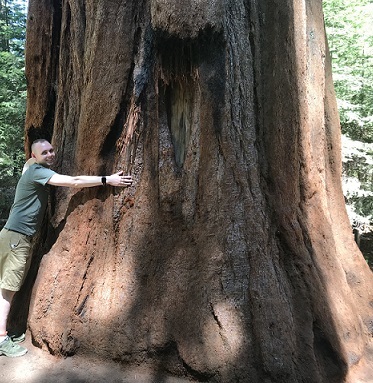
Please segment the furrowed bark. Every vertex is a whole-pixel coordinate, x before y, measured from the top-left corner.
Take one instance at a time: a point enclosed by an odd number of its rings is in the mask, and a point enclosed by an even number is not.
[[[213,1],[86,1],[38,2],[30,0],[27,48],[29,96],[26,124],[27,146],[35,136],[49,134],[58,151],[57,172],[72,174],[108,174],[121,168],[135,176],[135,184],[127,189],[99,188],[78,191],[61,188],[52,192],[48,237],[40,240],[36,258],[40,260],[41,244],[45,248],[33,289],[28,324],[35,343],[55,354],[93,353],[125,363],[153,363],[154,368],[213,382],[355,382],[368,374],[372,353],[372,274],[354,242],[344,205],[341,182],[340,131],[320,1],[302,2],[280,0],[275,2]],[[37,272],[34,266],[26,284],[30,289]],[[52,32],[42,39],[38,38],[47,30]],[[26,291],[17,300],[26,300]]]

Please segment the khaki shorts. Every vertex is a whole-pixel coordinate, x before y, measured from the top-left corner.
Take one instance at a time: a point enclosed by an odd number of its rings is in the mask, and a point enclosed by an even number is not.
[[[25,235],[3,228],[0,233],[0,288],[15,291],[19,291],[23,283],[29,269],[31,261],[31,238]]]

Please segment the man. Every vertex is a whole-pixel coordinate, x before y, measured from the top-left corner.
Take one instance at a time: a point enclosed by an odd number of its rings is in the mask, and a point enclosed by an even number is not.
[[[121,172],[106,176],[80,176],[74,177],[58,174],[49,168],[55,161],[55,153],[53,147],[47,140],[40,139],[33,142],[31,147],[32,157],[29,161],[17,185],[14,202],[8,219],[0,234],[0,354],[12,357],[24,355],[28,350],[17,343],[25,338],[12,338],[7,335],[6,326],[8,316],[14,294],[20,289],[29,269],[31,258],[31,238],[40,228],[48,200],[48,185],[81,188],[103,185],[120,186],[128,186],[132,184],[132,176],[124,176]]]

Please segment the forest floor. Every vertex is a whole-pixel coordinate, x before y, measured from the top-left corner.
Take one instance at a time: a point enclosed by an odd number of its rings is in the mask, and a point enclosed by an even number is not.
[[[66,358],[56,357],[32,345],[28,332],[26,335],[26,341],[21,344],[29,350],[27,354],[23,356],[15,358],[0,356],[0,383],[111,383],[190,383],[195,381],[188,379],[175,377],[155,371],[148,367],[138,366],[126,368],[115,362],[111,361],[104,361],[97,359],[84,356],[75,356]]]
[[[32,345],[29,334],[27,334],[26,340],[22,345],[28,348],[28,353],[22,357],[10,358],[4,356],[0,356],[0,383],[197,383],[197,381],[185,378],[180,378],[165,374],[150,368],[142,366],[126,367],[112,361],[105,361],[85,356],[74,356],[66,358],[56,357],[43,350]],[[371,368],[367,365],[354,372],[354,376],[347,380],[348,382],[359,383],[372,383],[373,379],[371,373]]]

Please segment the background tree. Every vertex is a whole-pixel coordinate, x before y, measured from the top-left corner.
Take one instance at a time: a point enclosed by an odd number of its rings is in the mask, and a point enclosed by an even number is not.
[[[333,66],[333,74],[337,96],[340,101],[343,133],[347,133],[352,138],[367,142],[373,142],[372,120],[373,112],[373,34],[371,26],[371,20],[373,13],[373,6],[370,0],[355,0],[351,1],[341,0],[324,0],[323,4],[325,12],[325,21],[332,58]],[[352,129],[352,122],[361,127],[360,131]]]
[[[1,0],[0,3],[0,228],[3,224],[3,220],[7,217],[10,206],[13,200],[13,188],[20,174],[25,157],[24,152],[24,128],[26,104],[26,83],[24,71],[24,48],[26,24],[26,16],[24,6],[24,2],[5,1]]]
[[[370,225],[372,220],[373,202],[373,190],[372,186],[373,174],[373,69],[373,34],[371,26],[371,21],[373,17],[373,4],[368,0],[356,1],[334,0],[323,0],[325,21],[332,58],[334,81],[341,119],[341,126],[343,135],[344,169],[344,190],[350,214],[351,221],[355,220]]]
[[[340,130],[324,27],[321,1],[180,1],[162,0],[122,1],[116,0],[43,2],[30,0],[26,63],[28,90],[26,124],[27,144],[40,135],[52,139],[58,151],[57,170],[62,173],[108,174],[120,168],[132,173],[137,183],[128,190],[114,190],[109,187],[78,191],[59,188],[51,195],[50,226],[46,226],[44,240],[38,239],[33,269],[12,311],[13,322],[19,324],[36,274],[37,263],[45,249],[31,297],[29,327],[35,343],[55,354],[91,353],[126,363],[149,363],[155,371],[154,381],[160,381],[162,369],[212,382],[360,382],[372,375],[372,274],[354,242],[344,203],[341,181]]]
[[[5,1],[0,1],[0,154],[0,178],[3,182],[7,182],[5,177],[17,178],[22,168],[21,164],[24,159],[24,126],[26,102],[26,83],[24,73],[24,48],[26,25],[26,16],[24,6],[22,3],[9,0]]]

